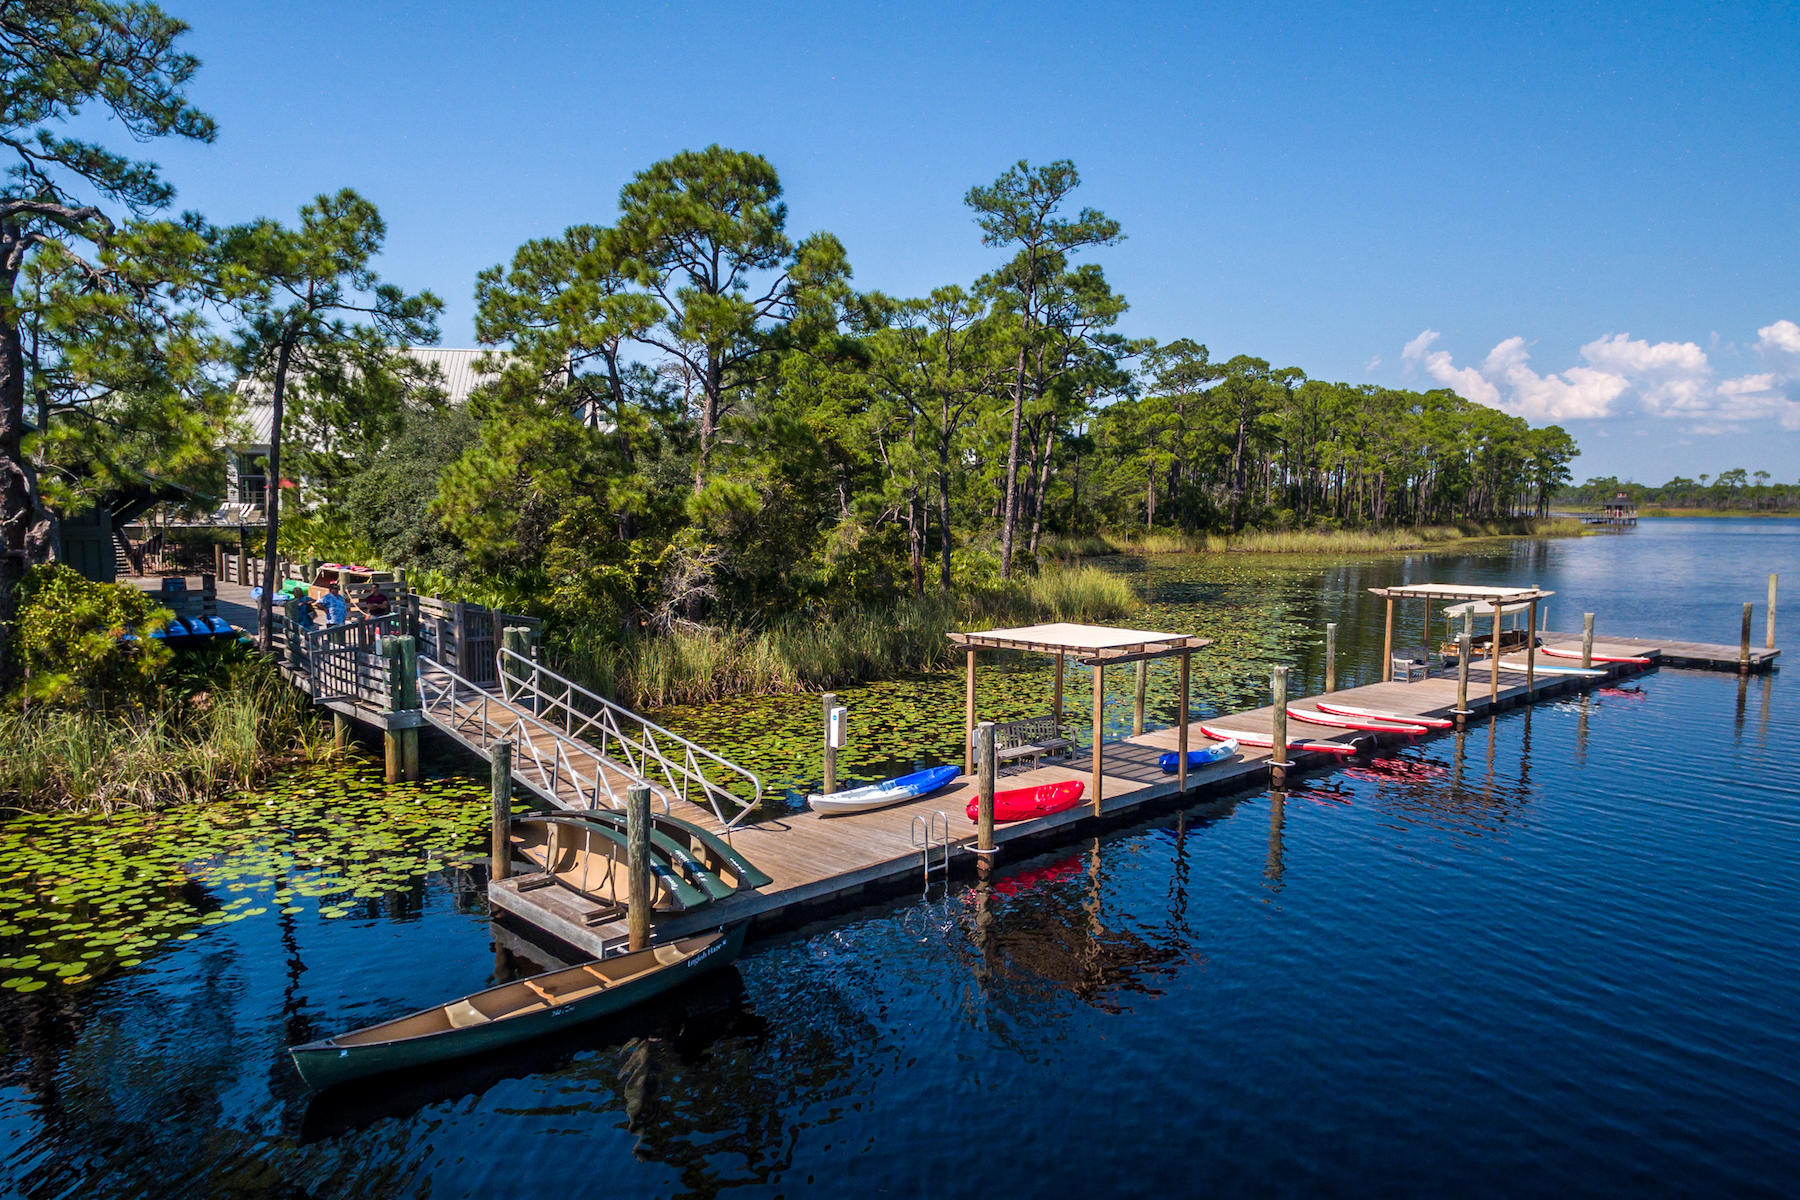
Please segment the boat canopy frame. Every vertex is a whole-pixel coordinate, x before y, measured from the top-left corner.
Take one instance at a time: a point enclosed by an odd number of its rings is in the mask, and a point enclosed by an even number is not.
[[[1421,599],[1427,601],[1425,636],[1427,662],[1430,654],[1431,606],[1433,602],[1445,600],[1456,602],[1456,607],[1475,605],[1491,607],[1493,624],[1492,642],[1489,648],[1490,705],[1497,705],[1502,652],[1501,623],[1503,612],[1529,611],[1529,623],[1526,644],[1526,686],[1528,698],[1535,688],[1536,652],[1540,604],[1555,593],[1537,586],[1495,585],[1425,582],[1367,589],[1386,600],[1383,660],[1386,681],[1393,676],[1393,637],[1396,599]],[[1453,619],[1446,610],[1446,624]]]
[[[1056,661],[1052,714],[1059,726],[1062,718],[1066,663],[1069,658],[1094,669],[1091,796],[1094,814],[1100,815],[1103,797],[1103,711],[1104,669],[1106,665],[1174,657],[1179,659],[1181,717],[1178,723],[1180,786],[1185,791],[1191,683],[1191,652],[1211,644],[1211,640],[1193,635],[1064,622],[1052,623],[946,635],[950,641],[966,650],[964,775],[973,774],[976,721],[976,659],[982,650],[1012,650],[1049,655]]]

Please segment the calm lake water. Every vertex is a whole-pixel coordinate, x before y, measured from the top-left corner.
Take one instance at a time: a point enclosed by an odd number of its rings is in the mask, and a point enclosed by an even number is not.
[[[291,778],[261,797],[158,819],[0,824],[0,1195],[51,1196],[877,1195],[1518,1194],[1793,1195],[1799,1187],[1800,792],[1790,755],[1800,733],[1788,679],[1665,671],[1419,744],[1390,763],[1314,776],[1286,797],[1252,792],[1007,865],[991,892],[961,881],[751,945],[739,965],[647,1012],[496,1063],[314,1102],[293,1072],[284,1045],[464,994],[511,967],[491,944],[479,869],[462,866],[485,820],[482,782],[452,758],[436,783],[390,790],[367,768]],[[1771,570],[1789,584],[1787,631],[1800,630],[1800,521],[1666,521],[1613,537],[1487,544],[1471,553],[1314,560],[1236,557],[1117,560],[1150,600],[1142,622],[1218,638],[1196,661],[1195,711],[1208,714],[1259,701],[1277,661],[1317,688],[1324,622],[1339,622],[1341,681],[1373,676],[1382,614],[1367,586],[1434,578],[1547,586],[1553,627],[1576,629],[1585,610],[1608,632],[1735,642],[1742,601],[1762,602]],[[958,753],[961,681],[954,674],[851,690],[854,776]],[[664,715],[795,789],[816,775],[817,700],[802,698]],[[1043,708],[1048,673],[1022,661],[983,676],[995,718]],[[1109,690],[1109,721],[1129,722],[1129,670]],[[1153,708],[1173,715],[1172,681],[1152,676]],[[1401,630],[1421,641],[1422,607]]]

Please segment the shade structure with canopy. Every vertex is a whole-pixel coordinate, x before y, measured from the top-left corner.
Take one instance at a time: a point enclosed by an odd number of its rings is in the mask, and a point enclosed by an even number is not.
[[[1436,601],[1453,601],[1445,613],[1479,612],[1483,608],[1491,609],[1493,622],[1492,642],[1490,648],[1490,703],[1497,703],[1502,650],[1501,619],[1503,613],[1529,611],[1529,627],[1526,643],[1526,688],[1528,697],[1535,685],[1539,604],[1555,593],[1535,586],[1458,584],[1429,582],[1368,589],[1371,593],[1386,599],[1383,659],[1386,680],[1393,672],[1393,641],[1395,602],[1401,599],[1423,599],[1429,604]],[[1430,617],[1428,608],[1426,631],[1429,645]]]
[[[1192,651],[1210,644],[1210,640],[1190,635],[1062,622],[948,635],[949,639],[966,651],[964,774],[973,771],[973,746],[976,723],[976,656],[982,650],[1014,650],[1051,655],[1056,662],[1053,714],[1061,720],[1065,664],[1070,657],[1094,669],[1091,801],[1096,816],[1101,812],[1103,744],[1103,679],[1105,665],[1178,656],[1180,664],[1181,717],[1178,726],[1179,785],[1185,790],[1187,770],[1187,730],[1190,693],[1190,656]]]

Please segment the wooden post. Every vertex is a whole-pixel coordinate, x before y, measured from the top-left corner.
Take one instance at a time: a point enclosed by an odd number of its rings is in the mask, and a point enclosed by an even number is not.
[[[979,724],[977,731],[979,750],[979,765],[977,773],[977,848],[985,855],[994,850],[994,803],[996,768],[996,738],[994,722],[984,721]]]
[[[1468,691],[1470,660],[1472,656],[1472,637],[1466,630],[1458,636],[1457,699],[1455,713],[1458,729],[1464,728],[1469,714],[1468,705]]]
[[[1593,664],[1594,613],[1585,613],[1583,620],[1581,663],[1582,669],[1591,669]]]
[[[346,748],[350,740],[351,731],[349,718],[343,714],[334,710],[332,714],[333,736],[334,749],[342,751]]]
[[[1739,663],[1739,670],[1741,674],[1747,674],[1750,666],[1750,651],[1751,631],[1753,615],[1753,603],[1745,602],[1743,606]]]
[[[511,815],[511,776],[513,744],[509,739],[500,738],[489,746],[492,822],[490,862],[490,879],[501,880],[509,878],[511,856],[509,835]]]
[[[1103,661],[1096,659],[1093,664],[1092,731],[1093,739],[1091,789],[1093,809],[1096,816],[1101,815],[1103,781],[1102,770],[1103,709]]]
[[[1055,656],[1054,696],[1052,709],[1053,721],[1055,725],[1055,736],[1060,737],[1064,704],[1066,656],[1060,653]]]
[[[1270,762],[1272,787],[1280,788],[1285,786],[1286,770],[1291,764],[1288,758],[1287,733],[1288,666],[1278,665],[1273,668],[1271,684],[1273,696],[1273,704],[1271,716],[1272,732],[1271,758]],[[1390,597],[1390,613],[1392,602]]]
[[[1775,637],[1778,575],[1771,572],[1768,579],[1768,583],[1765,648],[1772,650],[1776,647]]]
[[[214,556],[215,574],[220,577],[225,577],[225,555],[223,543],[214,543]]]
[[[1530,603],[1528,615],[1527,664],[1527,701],[1531,699],[1534,690],[1536,646],[1538,621],[1538,600],[1534,598]]]
[[[417,679],[417,652],[415,640],[409,636],[394,635],[382,639],[381,652],[388,666],[388,690],[386,711],[390,714],[416,712],[420,706]],[[418,727],[414,726],[396,728],[390,723],[384,730],[384,752],[387,782],[416,781],[419,777]]]
[[[1384,682],[1391,680],[1394,613],[1394,597],[1390,594],[1386,599],[1386,612],[1382,664],[1379,678]]]
[[[1147,685],[1148,660],[1140,659],[1135,665],[1135,686],[1133,736],[1141,736],[1144,731],[1144,720]]]
[[[824,777],[821,794],[828,796],[833,795],[836,789],[837,749],[832,743],[830,726],[832,711],[836,705],[838,697],[833,693],[825,693],[822,698],[823,702],[824,732]]]
[[[388,727],[383,733],[384,753],[384,779],[386,783],[393,784],[401,782],[404,776],[404,744],[402,735],[404,731]]]
[[[1490,662],[1490,702],[1491,710],[1498,707],[1498,693],[1499,663],[1501,647],[1501,638],[1502,606],[1499,600],[1493,602],[1493,624],[1489,658]]]
[[[1190,681],[1191,651],[1183,650],[1179,660],[1179,676],[1180,706],[1177,737],[1178,789],[1184,793],[1186,789],[1188,772]]]
[[[1324,693],[1329,694],[1336,691],[1336,672],[1335,668],[1337,623],[1333,622],[1326,625],[1324,680]]]
[[[627,788],[626,827],[628,886],[628,950],[642,950],[649,944],[653,896],[649,844],[651,822],[650,811],[650,788],[644,784],[634,784]]]
[[[971,647],[966,652],[965,707],[965,755],[962,773],[967,776],[973,773],[973,740],[976,706],[975,702],[976,650]]]

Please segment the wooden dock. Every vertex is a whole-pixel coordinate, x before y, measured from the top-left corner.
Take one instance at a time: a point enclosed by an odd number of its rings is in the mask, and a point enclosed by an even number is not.
[[[939,812],[949,822],[948,860],[952,871],[973,870],[975,829],[964,810],[975,794],[975,780],[967,774],[934,795],[872,812],[825,818],[808,811],[739,826],[730,834],[733,846],[774,879],[766,887],[656,922],[660,938],[736,921],[784,925],[821,916],[836,908],[923,885],[923,837]],[[1159,768],[1158,757],[1178,744],[1174,726],[1105,744],[1103,800],[1097,815],[1089,801],[1061,814],[996,827],[999,858],[1166,809],[1269,786],[1271,750],[1245,747],[1233,760],[1191,770],[1186,791]],[[1524,673],[1501,669],[1497,703],[1490,700],[1490,666],[1484,659],[1471,664],[1468,705],[1472,719],[1493,711],[1585,690],[1662,666],[1694,666],[1737,671],[1739,647],[1612,637],[1594,645],[1595,654],[1649,657],[1652,665],[1601,664],[1605,677],[1539,673],[1529,698]],[[625,943],[625,922],[587,923],[593,906],[565,888],[520,888],[521,878],[491,882],[488,893],[493,907],[589,955],[608,953]],[[1388,682],[1341,690],[1332,699],[1382,711],[1439,718],[1454,716],[1457,685],[1454,671],[1439,671],[1413,683]],[[1091,778],[1092,757],[1079,754],[1051,765],[1002,771],[1002,789]],[[1269,733],[1271,707],[1207,719],[1212,728]],[[1289,738],[1322,741],[1368,740],[1372,735],[1290,721]],[[1338,766],[1337,755],[1292,753],[1290,775]],[[710,810],[675,800],[671,813],[717,830],[723,827]],[[1580,639],[1546,634],[1544,645],[1579,652]],[[1751,669],[1767,671],[1780,651],[1755,651]],[[1189,726],[1188,745],[1211,745],[1195,723]],[[1569,660],[1539,659],[1540,668],[1575,665]],[[945,852],[941,842],[929,851],[934,870]],[[1410,738],[1381,738],[1382,743],[1401,745]],[[1305,698],[1291,701],[1293,707],[1311,707]]]

